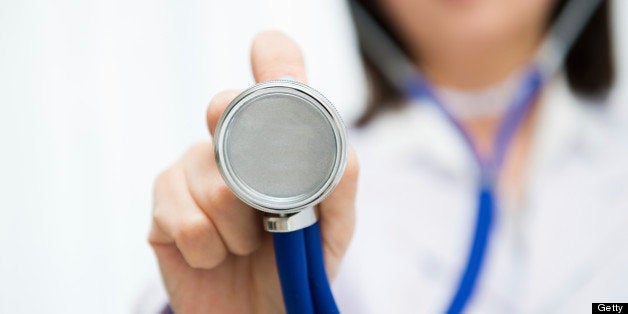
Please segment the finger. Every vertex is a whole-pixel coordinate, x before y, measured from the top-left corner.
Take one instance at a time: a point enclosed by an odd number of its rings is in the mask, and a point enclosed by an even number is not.
[[[227,186],[218,172],[213,156],[213,148],[211,143],[202,143],[194,146],[185,156],[186,176],[190,191],[196,202],[204,212],[214,223],[226,246],[231,253],[239,255],[248,255],[261,246],[263,232],[261,220],[255,210],[238,199]]]
[[[176,166],[158,177],[155,184],[154,201],[153,224],[149,239],[149,241],[157,253],[161,247],[169,248],[175,245],[189,266],[195,268],[210,269],[220,264],[227,257],[227,250],[212,222],[197,206],[187,189],[184,172]]]
[[[276,31],[268,31],[257,34],[254,39],[251,50],[251,64],[254,77],[257,82],[261,82],[289,77],[298,81],[305,83],[306,79],[305,67],[301,50],[295,42],[283,33]]]
[[[206,112],[206,118],[207,126],[212,136],[214,136],[216,127],[220,117],[226,108],[230,103],[241,91],[239,90],[227,90],[218,93],[213,97],[208,106]]]
[[[353,232],[355,220],[355,200],[359,168],[357,156],[350,146],[348,157],[348,161],[342,179],[334,190],[320,205],[320,222],[326,266],[329,275],[333,278],[335,274],[336,267],[344,255],[351,239]]]

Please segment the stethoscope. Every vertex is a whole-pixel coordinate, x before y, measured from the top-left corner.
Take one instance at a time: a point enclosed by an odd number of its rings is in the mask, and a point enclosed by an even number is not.
[[[491,156],[482,156],[471,139],[470,135],[462,124],[443,104],[428,81],[365,10],[354,0],[350,0],[360,42],[366,54],[387,80],[399,91],[411,99],[426,100],[437,108],[449,122],[463,140],[472,156],[480,172],[477,197],[477,213],[474,232],[465,267],[458,281],[456,290],[447,306],[446,313],[458,313],[463,312],[473,294],[484,262],[496,211],[496,185],[507,151],[518,128],[532,107],[543,86],[551,79],[560,68],[569,50],[601,1],[597,0],[572,0],[565,6],[533,60],[524,71],[523,77],[500,124],[493,144]]]
[[[273,234],[275,255],[286,311],[291,314],[326,313],[339,313],[326,274],[316,207],[335,187],[342,176],[347,160],[347,148],[344,126],[339,115],[331,103],[320,93],[306,85],[287,79],[257,84],[236,97],[225,110],[217,126],[214,139],[216,161],[225,182],[239,199],[262,212],[264,229]],[[360,5],[350,0],[360,42],[369,57],[393,86],[413,99],[427,99],[439,109],[464,140],[480,170],[477,214],[474,233],[466,264],[446,313],[461,313],[474,293],[486,254],[495,213],[496,181],[509,145],[516,131],[530,109],[543,86],[559,69],[570,47],[600,2],[599,0],[571,0],[563,10],[528,69],[502,121],[493,148],[493,155],[486,158],[480,155],[462,124],[443,106],[430,84]]]
[[[264,229],[273,235],[276,262],[285,306],[288,313],[338,313],[325,270],[320,230],[315,207],[333,190],[342,176],[347,160],[347,147],[343,122],[332,104],[320,93],[308,86],[289,79],[259,83],[246,90],[236,97],[225,110],[218,123],[214,139],[217,165],[226,183],[236,196],[249,205],[263,212]]]

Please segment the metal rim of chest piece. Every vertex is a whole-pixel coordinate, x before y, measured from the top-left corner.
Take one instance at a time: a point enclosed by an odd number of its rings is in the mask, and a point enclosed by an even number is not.
[[[248,205],[265,213],[264,225],[266,230],[276,232],[286,232],[305,227],[316,221],[316,214],[306,214],[305,210],[309,211],[331,193],[342,177],[347,161],[347,147],[345,129],[341,117],[331,103],[320,93],[307,85],[291,80],[277,80],[257,84],[239,94],[227,107],[220,118],[216,128],[214,139],[215,158],[219,170],[226,184],[237,197]],[[235,115],[252,101],[261,96],[268,95],[274,93],[296,96],[305,100],[318,110],[326,117],[333,133],[335,144],[335,149],[333,165],[330,175],[317,190],[304,196],[295,197],[286,201],[279,201],[274,197],[261,194],[250,187],[235,174],[227,154],[225,141],[229,132],[230,125]],[[303,211],[308,222],[296,224],[290,223],[290,216],[294,220],[303,215],[296,215]]]

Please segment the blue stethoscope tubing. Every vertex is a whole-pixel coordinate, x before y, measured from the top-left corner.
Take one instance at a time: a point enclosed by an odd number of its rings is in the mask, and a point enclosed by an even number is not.
[[[285,306],[288,314],[333,313],[340,313],[333,297],[325,268],[321,236],[319,222],[301,230],[285,233],[273,233],[273,239],[276,259]]]
[[[446,313],[459,313],[463,311],[474,291],[484,262],[496,210],[496,181],[511,142],[517,130],[534,103],[544,83],[543,75],[536,66],[531,66],[525,73],[524,79],[513,97],[512,102],[499,127],[496,139],[493,144],[492,158],[483,158],[474,144],[468,132],[464,127],[446,108],[434,92],[428,81],[417,76],[408,82],[406,93],[409,98],[422,99],[430,99],[429,104],[434,104],[454,127],[464,141],[468,149],[472,153],[481,173],[481,182],[477,198],[477,213],[474,232],[465,268],[459,281],[455,293],[450,302]]]
[[[482,181],[478,194],[478,207],[475,228],[467,263],[456,290],[446,313],[461,313],[471,297],[478,280],[485,257],[495,213],[495,183],[510,143],[519,126],[529,111],[543,84],[543,77],[536,67],[531,67],[527,72],[524,80],[514,97],[511,105],[500,125],[494,145],[492,158],[484,159],[477,150],[468,133],[462,125],[444,106],[438,97],[434,94],[429,82],[418,76],[408,83],[406,92],[408,97],[421,99],[426,98],[439,109],[456,128],[473,155],[481,171]],[[276,258],[285,306],[288,313],[339,313],[328,282],[325,266],[319,224],[316,223],[304,229],[287,233],[275,233],[273,237]]]
[[[314,313],[312,298],[309,285],[307,257],[304,232],[302,229],[287,233],[277,233],[273,234],[273,238],[277,267],[281,284],[282,292],[285,306],[288,313],[303,313],[307,314]]]
[[[458,282],[455,292],[448,305],[446,313],[462,313],[472,296],[482,269],[496,212],[496,181],[509,145],[521,123],[529,112],[544,84],[557,73],[563,63],[570,48],[597,8],[603,0],[570,0],[563,9],[524,75],[522,83],[513,98],[510,106],[500,125],[497,136],[493,144],[492,158],[484,159],[475,147],[468,133],[459,121],[453,117],[434,93],[430,84],[407,58],[404,53],[359,3],[355,0],[350,1],[360,43],[371,61],[391,85],[411,99],[426,99],[440,110],[465,142],[479,167],[481,175],[478,192],[477,211],[474,232],[466,265]]]

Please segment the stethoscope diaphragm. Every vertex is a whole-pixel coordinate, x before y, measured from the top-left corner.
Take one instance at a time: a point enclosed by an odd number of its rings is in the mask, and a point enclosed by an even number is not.
[[[329,101],[317,91],[303,84],[289,80],[280,80],[258,84],[244,91],[231,102],[222,115],[217,126],[214,139],[216,160],[220,171],[226,183],[236,196],[249,205],[268,214],[284,215],[297,213],[306,208],[315,206],[329,194],[340,180],[345,166],[347,153],[344,126],[340,117]]]

